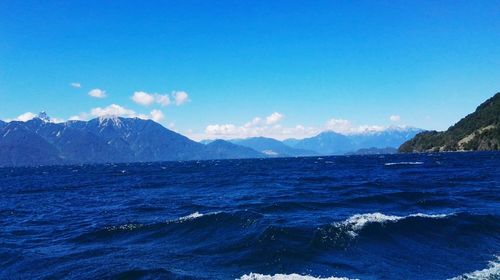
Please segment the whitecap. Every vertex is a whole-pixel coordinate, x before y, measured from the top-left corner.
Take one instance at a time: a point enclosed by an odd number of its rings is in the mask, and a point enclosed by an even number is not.
[[[204,216],[211,215],[215,215],[221,213],[220,211],[214,212],[210,212],[206,214],[199,213],[198,211],[196,212],[195,212],[186,216],[181,217],[176,220],[179,222],[184,222],[189,220],[193,220]]]
[[[488,266],[489,267],[482,270],[480,270],[468,273],[452,278],[448,279],[451,280],[493,280],[500,279],[500,256],[496,256],[496,260],[492,261],[489,262]]]
[[[204,215],[198,212],[194,212],[194,213],[179,218],[178,221],[182,221],[181,222],[194,219],[204,216]]]
[[[294,273],[292,274],[283,274],[267,275],[255,273],[249,273],[251,274],[246,274],[240,277],[239,280],[354,280],[356,279],[351,279],[344,277],[328,277],[326,278],[316,277],[308,275],[302,275]]]
[[[425,163],[418,161],[414,161],[416,162],[393,162],[385,163],[385,166],[404,165],[421,165]]]
[[[361,230],[364,226],[370,223],[379,223],[383,224],[389,222],[396,222],[408,218],[415,217],[428,218],[432,218],[437,219],[446,217],[453,214],[435,214],[433,215],[420,213],[412,214],[405,216],[386,215],[378,212],[374,213],[356,214],[341,222],[338,222],[333,225],[348,229],[348,233],[353,237],[357,236],[357,231]]]

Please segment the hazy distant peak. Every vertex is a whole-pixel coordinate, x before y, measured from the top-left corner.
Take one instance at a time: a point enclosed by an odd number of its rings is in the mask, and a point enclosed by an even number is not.
[[[358,131],[347,134],[346,135],[358,136],[359,135],[374,135],[388,133],[395,132],[399,133],[404,132],[419,132],[424,130],[422,129],[413,127],[405,125],[392,125],[388,127],[383,127],[379,126],[375,127],[370,127],[363,130]]]

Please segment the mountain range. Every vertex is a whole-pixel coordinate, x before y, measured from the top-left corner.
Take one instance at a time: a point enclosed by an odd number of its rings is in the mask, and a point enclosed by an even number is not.
[[[354,152],[361,149],[372,148],[376,148],[381,149],[389,147],[397,148],[404,142],[413,138],[418,133],[423,131],[422,129],[407,127],[391,127],[385,130],[360,133],[345,135],[331,131],[325,131],[313,137],[297,140],[299,139],[287,139],[282,142],[294,148],[309,150],[321,155],[339,155]]]
[[[88,121],[69,121],[62,123],[55,123],[43,112],[29,121],[0,121],[0,166],[17,166],[125,162],[142,162],[249,158],[288,157],[351,154],[370,154],[393,153],[398,146],[400,152],[425,152],[483,150],[500,150],[500,92],[477,107],[476,111],[465,117],[447,130],[442,132],[430,131],[407,127],[392,127],[385,130],[345,135],[331,131],[325,131],[313,137],[301,139],[287,139],[283,141],[264,137],[255,137],[243,139],[221,140],[208,140],[196,142],[153,121],[136,118],[126,118],[113,116],[96,118]]]
[[[260,137],[254,137],[242,139],[231,139],[227,141],[237,145],[247,147],[264,154],[269,157],[293,157],[306,156],[329,155],[341,155],[349,153],[356,153],[359,149],[363,153],[363,149],[371,148],[376,149],[380,152],[384,150],[394,152],[401,144],[410,139],[423,130],[410,127],[391,127],[382,131],[373,131],[346,135],[330,131],[323,132],[313,137],[301,139],[288,139],[281,141],[272,138]],[[200,142],[206,144],[212,143],[213,140],[204,140]]]
[[[420,133],[414,138],[406,142],[400,146],[399,151],[404,153],[415,152],[431,152],[454,151],[496,150],[500,150],[500,93],[496,93],[495,95],[478,106],[476,110],[459,121],[447,130],[442,132],[434,131],[428,131]]]
[[[172,131],[153,121],[136,118],[104,117],[93,119],[89,121],[70,121],[63,123],[52,123],[43,113],[40,116],[26,122],[14,121],[8,123],[0,121],[0,166],[20,166],[66,164],[98,163],[119,162],[143,162],[213,159],[246,158],[253,158],[265,157],[267,156],[249,148],[239,146],[223,140],[215,141],[209,145],[204,145]]]
[[[19,166],[121,162],[142,162],[245,158],[290,157],[343,154],[347,152],[353,152],[361,148],[384,148],[389,146],[396,147],[409,137],[415,133],[415,129],[393,129],[383,132],[347,136],[333,132],[324,132],[314,137],[303,139],[290,139],[282,142],[272,138],[258,137],[242,139],[206,141],[202,143],[196,142],[153,121],[136,118],[126,118],[113,116],[96,118],[88,121],[69,121],[62,123],[53,123],[45,113],[40,113],[37,117],[25,122],[20,121],[0,122],[0,166]]]

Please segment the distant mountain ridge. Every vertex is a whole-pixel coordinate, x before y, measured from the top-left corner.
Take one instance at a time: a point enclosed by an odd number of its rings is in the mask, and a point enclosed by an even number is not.
[[[219,140],[212,141],[206,145],[209,149],[214,157],[218,159],[244,158],[262,158],[266,157],[266,155],[253,149],[243,146],[234,144],[230,142],[223,140],[217,139]]]
[[[381,131],[346,135],[330,131],[326,131],[321,133],[316,136],[299,140],[300,139],[289,139],[282,141],[292,147],[307,150],[311,150],[321,155],[338,155],[355,152],[360,149],[369,148],[376,148],[381,149],[391,147],[396,148],[406,141],[412,138],[418,133],[424,131],[421,129],[410,127],[394,127]]]
[[[408,127],[391,127],[381,131],[375,131],[346,135],[331,131],[324,131],[313,137],[301,139],[296,139],[292,138],[281,141],[272,138],[262,137],[253,137],[241,139],[230,139],[225,141],[242,146],[249,147],[270,157],[286,157],[328,155],[340,155],[356,153],[359,149],[370,149],[368,148],[380,149],[392,152],[398,148],[403,143],[407,141],[423,130],[418,128]],[[208,144],[215,140],[203,140],[199,143]]]
[[[113,116],[96,118],[88,121],[69,121],[62,123],[53,123],[45,113],[40,113],[37,117],[25,122],[17,121],[6,122],[0,121],[0,166],[18,166],[97,163],[142,162],[249,158],[292,157],[345,154],[369,147],[377,148],[396,147],[421,130],[408,128],[390,129],[384,131],[365,134],[345,135],[327,131],[306,139],[289,139],[284,141],[263,137],[255,137],[244,139],[222,140],[196,142],[153,121],[136,118],[126,118]]]
[[[170,130],[151,120],[145,120],[136,118],[104,117],[93,119],[89,121],[70,121],[63,123],[53,123],[48,121],[47,116],[38,117],[26,122],[14,121],[8,123],[0,122],[0,166],[14,166],[89,163],[131,162],[214,159],[219,158],[235,158],[264,157],[261,153],[242,147],[228,143],[230,147],[226,145],[212,145],[206,146]]]
[[[444,132],[430,131],[420,133],[410,140],[404,143],[400,146],[399,151],[403,153],[418,152],[466,151],[487,150],[500,150],[500,93],[496,93],[495,95],[478,106],[475,112],[468,115]]]
[[[233,139],[228,141],[235,144],[253,149],[271,157],[287,157],[308,156],[317,155],[317,153],[313,151],[309,150],[291,147],[278,140],[272,138],[260,137],[250,137],[252,138],[240,139]]]

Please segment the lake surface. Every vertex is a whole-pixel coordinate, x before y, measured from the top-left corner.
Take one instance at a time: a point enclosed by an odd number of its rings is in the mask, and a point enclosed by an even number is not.
[[[356,156],[148,163],[0,169],[0,279],[315,279],[337,279],[451,279],[500,279],[500,152],[404,155]]]

